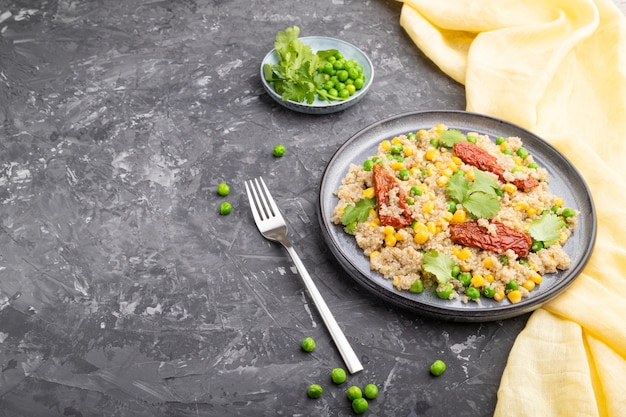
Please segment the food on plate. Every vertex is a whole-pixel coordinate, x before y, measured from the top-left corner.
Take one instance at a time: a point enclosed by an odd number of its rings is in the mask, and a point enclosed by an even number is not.
[[[279,56],[279,62],[273,65],[268,63],[263,65],[263,76],[268,83],[272,83],[275,91],[281,96],[284,101],[289,100],[311,104],[316,98],[330,102],[347,100],[365,85],[365,77],[362,66],[355,59],[346,59],[341,51],[335,49],[321,50],[315,52],[299,38],[300,30],[298,26],[293,26],[277,33],[275,40],[274,47]]]
[[[381,141],[374,154],[358,165],[353,162],[335,193],[338,198],[331,221],[352,235],[369,260],[372,269],[391,281],[396,289],[417,294],[432,290],[441,299],[459,299],[463,302],[480,302],[485,298],[516,303],[528,296],[542,281],[544,275],[570,268],[570,259],[563,247],[576,228],[579,214],[575,208],[565,206],[563,198],[550,192],[548,170],[540,167],[519,137],[499,137],[493,140],[487,135],[448,128],[445,124]]]

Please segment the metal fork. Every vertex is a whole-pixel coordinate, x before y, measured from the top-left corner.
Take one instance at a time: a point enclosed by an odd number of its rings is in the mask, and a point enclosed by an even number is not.
[[[307,290],[318,310],[338,349],[348,369],[351,374],[361,371],[363,367],[358,358],[317,288],[302,262],[287,237],[287,224],[263,180],[261,177],[247,181],[245,185],[253,216],[258,229],[265,238],[281,243],[289,253],[304,283]]]

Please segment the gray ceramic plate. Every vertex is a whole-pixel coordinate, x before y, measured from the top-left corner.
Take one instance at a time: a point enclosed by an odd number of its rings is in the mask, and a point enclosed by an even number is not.
[[[309,104],[305,102],[301,103],[290,100],[284,101],[280,95],[274,90],[273,86],[265,80],[263,72],[264,65],[268,63],[272,65],[279,63],[279,54],[274,48],[266,55],[261,64],[260,73],[262,84],[268,94],[278,103],[289,109],[303,113],[312,114],[328,114],[344,110],[354,105],[362,99],[371,86],[374,76],[374,71],[372,63],[365,53],[355,46],[347,42],[333,38],[318,36],[311,36],[298,38],[306,45],[309,45],[313,52],[324,50],[335,49],[342,53],[346,59],[355,59],[363,68],[363,73],[365,76],[365,82],[362,88],[349,98],[342,101],[327,102],[316,98],[313,103]]]
[[[520,315],[536,309],[565,290],[580,273],[590,257],[596,238],[596,214],[589,190],[584,180],[574,166],[555,148],[529,131],[504,121],[483,115],[459,111],[427,111],[400,115],[376,123],[358,132],[339,148],[328,164],[322,178],[319,197],[319,219],[324,237],[333,254],[346,271],[359,283],[384,300],[429,316],[456,321],[487,321],[504,319]],[[350,163],[360,164],[376,152],[377,146],[382,140],[422,129],[429,129],[439,123],[445,123],[449,128],[489,135],[493,141],[498,136],[519,136],[539,165],[547,169],[551,178],[550,191],[564,198],[566,205],[581,211],[577,228],[564,247],[571,259],[571,266],[568,270],[545,275],[543,282],[534,289],[529,296],[519,303],[513,304],[505,300],[498,302],[482,298],[480,303],[463,303],[459,300],[441,300],[431,291],[415,294],[394,289],[390,280],[385,279],[377,272],[370,270],[368,258],[364,256],[351,235],[346,234],[341,226],[333,224],[330,220],[337,198],[334,194],[348,170]]]

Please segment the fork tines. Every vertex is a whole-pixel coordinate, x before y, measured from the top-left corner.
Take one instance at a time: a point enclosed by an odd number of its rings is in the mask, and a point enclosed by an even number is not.
[[[277,217],[281,216],[279,210],[261,176],[259,177],[245,182],[246,189],[255,220],[257,222],[269,219],[273,217]]]

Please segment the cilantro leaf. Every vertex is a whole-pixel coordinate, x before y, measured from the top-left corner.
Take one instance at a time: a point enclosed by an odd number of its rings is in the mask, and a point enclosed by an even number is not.
[[[463,205],[464,208],[474,216],[485,218],[491,218],[497,214],[501,208],[499,200],[495,190],[498,186],[497,181],[490,175],[474,168],[474,182],[470,182],[465,176],[463,170],[457,170],[446,184],[446,192],[450,198]]]
[[[464,134],[460,131],[455,129],[446,130],[441,132],[440,137],[440,144],[444,146],[449,148],[453,147],[455,143],[467,140]]]
[[[358,201],[355,205],[350,205],[346,206],[341,218],[343,226],[347,226],[355,222],[363,222],[367,220],[369,216],[370,210],[374,208],[375,204],[374,199],[364,198]]]
[[[530,224],[528,232],[533,239],[543,242],[544,247],[549,247],[559,241],[560,237],[560,230],[566,225],[561,218],[552,212],[549,212],[534,220]]]
[[[439,284],[445,284],[452,278],[452,270],[455,264],[454,260],[449,255],[432,250],[433,251],[426,252],[423,256],[423,270],[435,276]]]

